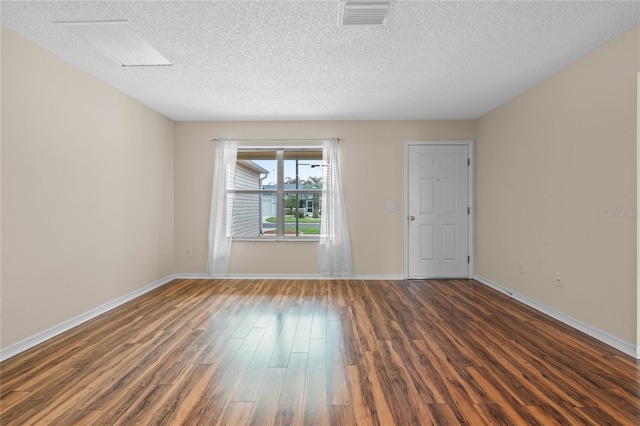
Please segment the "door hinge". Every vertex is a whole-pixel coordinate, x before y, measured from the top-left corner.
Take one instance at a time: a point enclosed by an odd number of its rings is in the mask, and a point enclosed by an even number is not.
[[[470,256],[468,256],[468,264],[470,264]]]
[[[470,158],[468,158],[468,166],[470,166]]]
[[[470,214],[470,207],[468,207],[468,214]]]

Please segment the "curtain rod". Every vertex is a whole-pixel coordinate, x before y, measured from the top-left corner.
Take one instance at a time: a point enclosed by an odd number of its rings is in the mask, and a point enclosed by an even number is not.
[[[343,138],[306,138],[308,139],[302,138],[285,138],[271,139],[249,138],[241,138],[237,139],[231,138],[227,139],[233,139],[237,141],[294,141],[321,141],[327,139],[337,139],[338,142],[346,140]],[[211,142],[215,142],[219,141],[219,137],[211,140]]]

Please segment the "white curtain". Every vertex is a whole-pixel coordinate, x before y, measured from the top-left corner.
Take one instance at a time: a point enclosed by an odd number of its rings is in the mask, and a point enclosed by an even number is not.
[[[232,240],[231,231],[233,212],[235,174],[237,154],[237,144],[235,140],[225,139],[220,139],[217,146],[214,172],[210,214],[209,239],[208,273],[212,277],[221,277],[227,275]]]
[[[337,139],[323,140],[323,179],[321,219],[319,253],[319,263],[320,273],[329,277],[347,277],[353,274],[352,260],[346,213],[344,203],[338,154]]]

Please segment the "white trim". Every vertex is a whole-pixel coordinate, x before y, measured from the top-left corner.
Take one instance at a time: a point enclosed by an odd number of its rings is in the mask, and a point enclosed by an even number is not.
[[[174,275],[176,279],[226,279],[249,280],[271,280],[275,279],[290,280],[383,280],[396,281],[405,279],[403,274],[358,274],[348,277],[329,277],[319,274],[228,274],[223,277],[213,278],[204,273],[178,273]]]
[[[215,279],[206,273],[177,273],[174,275],[175,279]]]
[[[0,361],[3,361],[50,339],[79,325],[113,309],[144,294],[161,286],[175,279],[175,275],[170,275],[134,291],[88,311],[54,326],[40,332],[0,350]]]
[[[530,299],[511,290],[488,279],[478,275],[474,275],[473,279],[485,285],[509,296],[532,308],[549,316],[586,334],[614,348],[619,350],[632,357],[640,360],[640,348],[615,336],[605,332],[534,300]]]
[[[467,146],[470,163],[468,170],[468,205],[470,208],[470,213],[468,216],[468,254],[470,257],[470,261],[468,265],[468,275],[465,279],[470,279],[473,277],[474,265],[474,228],[473,228],[475,208],[474,203],[474,183],[473,179],[474,173],[474,152],[472,140],[437,140],[433,141],[406,141],[404,151],[404,213],[403,217],[404,225],[404,279],[409,279],[408,274],[409,265],[408,232],[409,199],[408,194],[408,177],[409,171],[408,164],[409,160],[408,156],[409,146],[422,145],[463,145]]]
[[[637,110],[637,114],[636,123],[637,127],[636,136],[636,191],[636,213],[640,211],[640,72],[637,73]],[[637,347],[636,352],[636,359],[640,359],[640,262],[636,257],[636,295],[636,343]],[[636,253],[640,253],[640,215],[636,215]]]
[[[380,275],[356,274],[350,279],[357,280],[378,280],[401,281],[406,280],[404,274],[386,274]]]

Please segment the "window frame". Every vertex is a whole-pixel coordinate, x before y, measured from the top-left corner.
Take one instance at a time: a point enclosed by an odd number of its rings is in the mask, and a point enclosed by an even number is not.
[[[232,189],[233,194],[255,194],[262,195],[275,193],[276,199],[276,234],[273,236],[267,236],[263,234],[256,237],[249,237],[235,236],[231,235],[232,241],[308,241],[320,241],[320,234],[299,235],[299,226],[296,227],[296,236],[286,235],[285,210],[286,212],[285,195],[295,195],[297,201],[295,211],[295,217],[298,217],[299,205],[299,195],[322,195],[322,188],[311,189],[307,188],[299,188],[299,176],[296,175],[296,189],[286,189],[284,181],[285,177],[284,162],[291,159],[285,159],[285,151],[306,151],[319,152],[319,158],[322,163],[322,146],[261,146],[259,147],[238,147],[238,153],[245,152],[268,151],[275,152],[276,156],[276,189],[259,189],[255,190],[241,189]],[[260,197],[260,203],[264,202]],[[296,219],[297,226],[299,223]],[[323,163],[320,167],[324,167]]]

